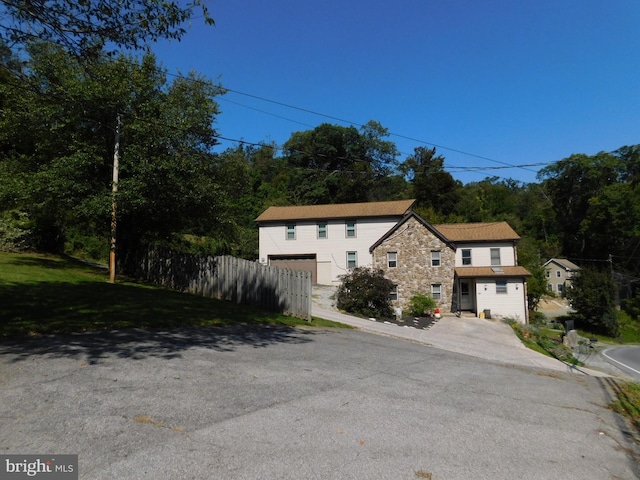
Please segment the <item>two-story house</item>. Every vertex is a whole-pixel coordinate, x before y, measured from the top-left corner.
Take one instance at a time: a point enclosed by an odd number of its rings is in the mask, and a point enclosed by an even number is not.
[[[305,206],[271,206],[255,219],[259,227],[259,262],[266,264],[311,272],[314,283],[329,285],[339,283],[341,275],[347,274],[350,269],[359,266],[371,266],[372,258],[369,247],[398,222],[411,208],[415,200]]]
[[[527,319],[526,282],[529,272],[517,264],[516,243],[519,237],[506,222],[435,225],[431,225],[414,212],[410,212],[371,247],[374,268],[379,269],[397,286],[392,298],[396,305],[405,308],[414,294],[430,294],[436,301],[443,312],[459,312],[468,311],[477,314],[486,312],[496,316],[510,317],[525,323]]]
[[[565,294],[567,288],[570,288],[572,284],[572,278],[580,269],[580,267],[574,263],[566,259],[556,258],[552,258],[543,265],[546,271],[547,285],[548,291],[561,295]]]
[[[436,225],[430,224],[412,210],[413,200],[403,201],[297,207],[271,207],[258,217],[261,263],[312,272],[315,284],[338,284],[341,276],[360,265],[382,270],[395,286],[391,303],[402,308],[407,307],[413,293],[428,294],[435,299],[443,312],[471,312],[478,314],[490,311],[492,316],[511,317],[523,323],[527,323],[526,278],[531,274],[517,263],[516,243],[520,238],[506,222]]]

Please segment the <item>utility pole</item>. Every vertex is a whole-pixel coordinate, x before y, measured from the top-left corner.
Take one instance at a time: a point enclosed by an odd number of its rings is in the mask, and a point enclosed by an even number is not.
[[[119,153],[120,135],[121,121],[120,114],[117,114],[116,121],[115,141],[114,150],[113,169],[112,192],[112,205],[111,228],[110,251],[109,265],[110,279],[110,283],[115,283],[116,267],[116,218],[117,198],[119,171]]]
[[[612,281],[615,291],[615,304],[616,310],[620,311],[620,297],[618,285],[614,271],[613,262],[613,258],[612,254],[609,254],[609,258],[608,260],[610,268],[610,272]]]

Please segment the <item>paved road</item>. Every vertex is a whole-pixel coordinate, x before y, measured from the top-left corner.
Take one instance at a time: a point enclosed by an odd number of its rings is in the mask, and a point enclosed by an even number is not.
[[[41,338],[0,345],[0,451],[7,453],[79,453],[80,479],[417,479],[432,475],[432,480],[505,479],[635,479],[640,473],[626,422],[607,408],[613,380],[532,367],[509,365],[447,351],[417,343],[353,330],[240,327],[221,329],[198,329],[167,332],[134,331]]]
[[[640,346],[625,346],[621,347],[618,347],[606,349],[602,353],[611,363],[636,379],[640,379]]]

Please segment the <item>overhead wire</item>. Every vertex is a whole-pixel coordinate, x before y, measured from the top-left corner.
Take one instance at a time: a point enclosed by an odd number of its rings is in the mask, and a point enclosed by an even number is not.
[[[400,134],[389,132],[388,135],[413,141],[426,145],[493,162],[501,166],[469,166],[447,165],[442,168],[450,173],[483,173],[481,172],[517,168],[538,173],[528,167],[546,166],[556,162],[546,162],[518,165],[500,161],[472,153]],[[252,94],[214,84],[210,81],[183,75],[169,72],[161,66],[155,66],[156,71],[165,75],[192,82],[205,83],[217,87],[222,94],[229,92],[292,109],[333,120],[339,122],[361,127],[366,125],[330,115]],[[260,113],[300,124],[313,129],[311,125],[280,115],[260,109],[242,104],[221,96],[216,99],[256,111]],[[283,150],[284,146],[273,143],[249,141],[220,135],[216,133],[214,137],[220,140],[240,144],[255,146],[263,146],[267,145],[277,150]],[[317,151],[314,155],[327,157],[329,156]],[[368,161],[366,160],[349,158],[353,161]],[[333,156],[338,160],[347,158]],[[406,155],[411,155],[403,152],[397,152]]]

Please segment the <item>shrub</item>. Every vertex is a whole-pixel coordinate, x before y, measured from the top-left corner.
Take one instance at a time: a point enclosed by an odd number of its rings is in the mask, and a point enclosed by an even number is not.
[[[386,318],[393,316],[393,312],[390,301],[390,295],[394,286],[392,282],[385,278],[381,270],[376,271],[363,267],[354,268],[348,275],[343,276],[341,285],[337,290],[336,295],[337,307],[347,312],[367,317]]]
[[[545,324],[547,320],[545,315],[541,312],[535,311],[530,311],[529,314],[529,320],[531,324],[536,325],[543,325]]]
[[[433,312],[437,305],[434,299],[430,295],[420,294],[414,293],[410,299],[409,308],[410,314],[414,316],[422,316],[428,312]]]

